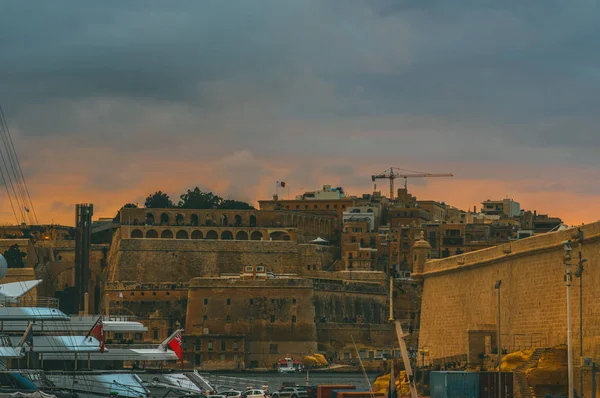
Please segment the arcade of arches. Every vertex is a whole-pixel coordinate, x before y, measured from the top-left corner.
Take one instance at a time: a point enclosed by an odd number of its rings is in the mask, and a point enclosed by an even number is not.
[[[301,235],[317,235],[326,238],[331,238],[337,230],[337,218],[328,216],[319,216],[294,212],[278,211],[234,210],[196,210],[174,209],[140,209],[122,208],[121,213],[121,225],[127,225],[132,228],[130,236],[122,236],[134,238],[193,239],[252,240],[283,240],[295,239],[289,229],[294,229]]]
[[[207,240],[266,241],[284,241],[297,240],[298,235],[298,231],[294,229],[259,229],[237,228],[209,227],[182,227],[178,228],[162,227],[143,227],[129,226],[129,228],[122,228],[122,238],[143,239],[178,239]]]

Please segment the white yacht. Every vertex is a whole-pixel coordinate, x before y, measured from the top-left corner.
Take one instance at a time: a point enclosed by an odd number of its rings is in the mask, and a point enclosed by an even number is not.
[[[0,371],[10,369],[11,374],[19,374],[37,384],[42,376],[45,382],[59,388],[75,392],[82,398],[104,396],[137,397],[196,395],[213,388],[207,380],[195,372],[112,370],[125,360],[162,364],[180,359],[169,347],[169,342],[183,330],[178,330],[159,345],[129,345],[125,347],[100,347],[104,344],[103,331],[122,332],[144,332],[148,329],[139,322],[120,317],[78,316],[69,316],[58,310],[58,299],[38,298],[34,299],[24,296],[43,281],[40,280],[0,284]],[[7,269],[6,261],[0,254],[0,280],[5,276]],[[99,325],[101,331],[99,335],[102,342],[94,334],[94,328]],[[31,369],[47,369],[44,373],[32,371]],[[102,368],[111,370],[90,370]]]

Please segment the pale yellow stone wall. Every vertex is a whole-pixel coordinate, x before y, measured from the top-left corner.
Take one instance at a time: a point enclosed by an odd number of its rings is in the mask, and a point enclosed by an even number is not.
[[[528,238],[487,249],[441,260],[430,260],[425,264],[420,337],[420,348],[429,350],[429,360],[467,353],[467,330],[481,324],[497,325],[497,292],[494,288],[495,281],[501,278],[501,312],[502,346],[510,351],[531,345],[550,346],[566,343],[566,289],[564,281],[563,240],[576,239],[577,228]],[[583,257],[588,259],[584,276],[583,310],[584,356],[597,356],[600,352],[600,306],[598,302],[600,295],[600,221],[581,227],[585,237],[582,249]],[[572,319],[574,343],[575,363],[579,364],[579,279],[574,277],[572,292]],[[573,273],[576,268],[578,245],[572,243]]]

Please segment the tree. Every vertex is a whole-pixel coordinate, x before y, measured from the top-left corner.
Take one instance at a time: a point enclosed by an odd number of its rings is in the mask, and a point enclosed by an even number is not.
[[[145,208],[169,208],[173,207],[173,203],[170,198],[168,194],[162,192],[162,191],[158,191],[153,194],[148,195],[145,202]]]
[[[220,209],[225,209],[230,210],[228,209],[234,210],[232,209],[239,210],[254,210],[254,207],[247,203],[246,202],[227,199],[222,201],[218,207]]]
[[[127,203],[121,208],[138,208],[138,206],[136,204],[132,203]],[[120,221],[120,210],[119,210],[116,216],[113,218],[113,222],[115,222],[119,223]]]
[[[8,264],[8,268],[25,268],[24,259],[27,255],[26,253],[20,251],[18,245],[14,244],[7,249],[3,254]]]
[[[217,208],[222,203],[223,199],[217,195],[216,195],[211,192],[205,192],[201,191],[197,186],[194,190],[188,190],[187,193],[181,195],[179,200],[178,207],[185,209],[213,209]]]

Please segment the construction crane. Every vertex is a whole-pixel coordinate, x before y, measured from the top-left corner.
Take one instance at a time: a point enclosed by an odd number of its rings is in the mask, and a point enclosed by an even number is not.
[[[407,179],[410,178],[437,177],[453,177],[453,174],[449,173],[429,173],[419,172],[411,170],[407,170],[393,167],[391,167],[381,173],[376,175],[371,176],[373,183],[378,179],[389,179],[390,183],[390,200],[394,199],[394,180],[397,178],[404,178],[405,180],[404,187],[407,188]]]

